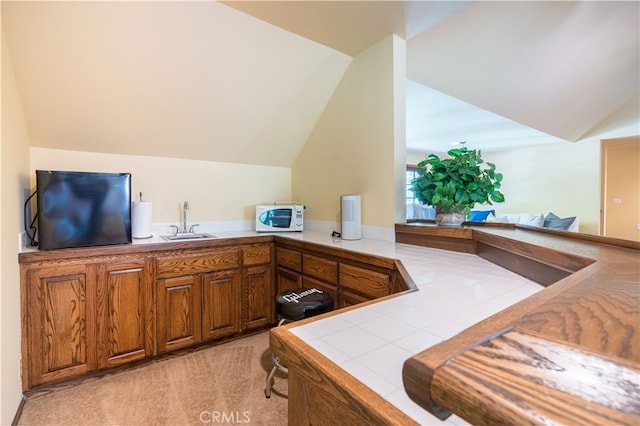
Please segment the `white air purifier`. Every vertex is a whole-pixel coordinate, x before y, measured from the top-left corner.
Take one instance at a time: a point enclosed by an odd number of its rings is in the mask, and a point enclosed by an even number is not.
[[[344,240],[357,240],[361,239],[361,199],[360,195],[343,195],[341,198],[341,238]]]

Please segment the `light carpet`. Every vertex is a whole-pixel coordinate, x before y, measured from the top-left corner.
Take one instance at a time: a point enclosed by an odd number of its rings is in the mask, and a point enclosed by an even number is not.
[[[18,425],[203,425],[230,424],[287,425],[287,377],[279,371],[276,375],[271,399],[266,399],[264,395],[266,375],[272,366],[269,345],[268,332],[258,334],[173,358],[158,361],[146,366],[104,377],[98,380],[80,384],[74,387],[55,391],[46,395],[30,398],[25,405]]]

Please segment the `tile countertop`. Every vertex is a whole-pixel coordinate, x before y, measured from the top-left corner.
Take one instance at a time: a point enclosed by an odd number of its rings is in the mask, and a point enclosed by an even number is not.
[[[451,337],[468,327],[543,289],[540,285],[474,255],[403,244],[372,240],[345,241],[321,234],[306,231],[302,234],[291,235],[287,237],[401,260],[420,291],[403,295],[289,329],[295,335],[418,422],[427,425],[465,425],[469,423],[454,415],[442,422],[409,399],[402,384],[402,366],[405,360],[427,348]]]

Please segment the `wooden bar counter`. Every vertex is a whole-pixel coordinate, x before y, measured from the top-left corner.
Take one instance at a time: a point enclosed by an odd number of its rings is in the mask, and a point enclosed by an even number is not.
[[[419,223],[396,225],[396,241],[473,253],[548,287],[542,291],[465,330],[459,334],[408,359],[403,368],[404,386],[411,399],[436,416],[445,420],[452,412],[473,424],[617,424],[640,425],[640,244],[621,240],[520,226],[491,227],[477,226],[450,229]]]

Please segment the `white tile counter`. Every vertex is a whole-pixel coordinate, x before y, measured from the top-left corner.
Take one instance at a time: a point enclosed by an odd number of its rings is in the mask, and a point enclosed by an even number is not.
[[[462,425],[468,423],[454,415],[444,421],[440,421],[408,398],[402,384],[402,366],[405,360],[431,346],[449,338],[466,328],[543,289],[540,285],[474,255],[374,240],[341,241],[322,234],[306,231],[302,234],[285,234],[288,237],[401,260],[419,289],[418,291],[369,305],[304,325],[290,327],[291,332],[418,422],[427,425]]]

